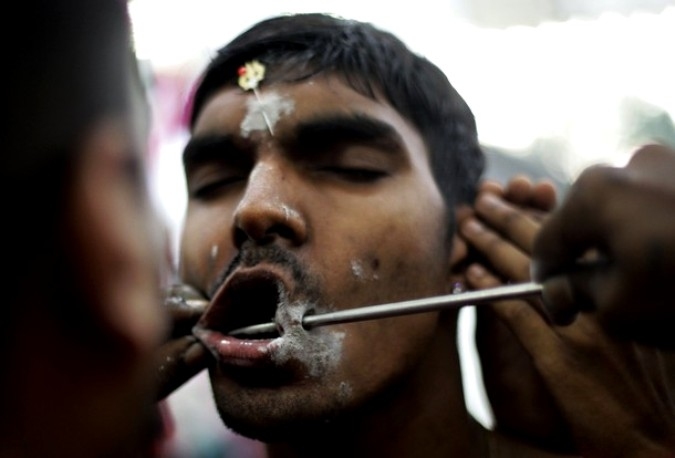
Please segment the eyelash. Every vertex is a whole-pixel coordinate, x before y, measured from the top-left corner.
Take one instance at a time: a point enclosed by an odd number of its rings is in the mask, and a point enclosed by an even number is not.
[[[191,194],[193,198],[202,199],[208,199],[213,197],[220,192],[238,182],[245,180],[245,177],[241,176],[233,176],[210,182],[204,185],[199,186],[194,189]]]
[[[328,166],[318,168],[319,172],[335,176],[342,180],[354,183],[364,184],[373,183],[387,176],[386,172],[376,169],[353,167]],[[209,181],[205,184],[197,186],[192,190],[190,194],[192,198],[206,200],[213,198],[233,185],[239,182],[246,180],[246,176],[233,175],[223,178]]]
[[[374,182],[386,176],[386,173],[380,170],[364,168],[330,166],[328,167],[322,167],[319,171],[337,175],[349,181],[359,183],[367,183]]]

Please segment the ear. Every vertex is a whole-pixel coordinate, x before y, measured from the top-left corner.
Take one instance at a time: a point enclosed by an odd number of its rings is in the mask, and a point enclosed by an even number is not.
[[[71,204],[70,223],[72,238],[71,242],[76,274],[83,290],[89,314],[95,322],[90,324],[100,336],[135,352],[143,352],[159,342],[164,329],[164,322],[159,307],[159,263],[157,239],[162,239],[160,234],[153,233],[153,222],[158,223],[151,216],[144,185],[139,178],[140,158],[134,156],[129,136],[121,124],[108,121],[92,130],[82,141],[72,182],[70,198]]]

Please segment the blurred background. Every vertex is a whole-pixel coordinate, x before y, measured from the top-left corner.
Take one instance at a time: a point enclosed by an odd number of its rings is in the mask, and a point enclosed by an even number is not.
[[[536,179],[545,177],[554,181],[563,196],[567,186],[585,166],[598,163],[623,165],[637,145],[656,141],[675,146],[675,61],[672,48],[675,43],[675,0],[417,0],[413,2],[386,2],[343,0],[233,2],[222,0],[129,0],[136,51],[145,73],[154,115],[150,154],[151,190],[171,232],[175,249],[186,200],[180,158],[187,135],[184,122],[184,107],[196,77],[218,47],[263,18],[290,12],[325,12],[369,22],[395,33],[414,50],[437,64],[472,108],[477,121],[480,140],[488,155],[488,176],[503,182],[515,174],[524,173]],[[230,442],[240,440],[224,432],[213,407],[206,379],[202,374],[170,398],[175,420],[176,456],[226,456]],[[468,310],[463,314],[461,339],[468,408],[487,427],[493,421],[482,392],[472,344],[472,313]]]

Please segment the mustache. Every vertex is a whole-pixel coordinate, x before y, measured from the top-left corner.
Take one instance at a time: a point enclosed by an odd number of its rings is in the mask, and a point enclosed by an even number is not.
[[[216,278],[210,292],[210,297],[213,297],[218,290],[238,267],[252,267],[263,262],[278,265],[290,271],[293,281],[307,291],[311,291],[315,294],[318,290],[318,282],[316,278],[310,275],[299,259],[291,252],[276,245],[259,246],[247,241],[242,245],[240,250],[232,260],[226,267]]]

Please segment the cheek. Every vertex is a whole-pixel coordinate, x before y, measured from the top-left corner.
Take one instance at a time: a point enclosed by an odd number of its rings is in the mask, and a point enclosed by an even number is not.
[[[179,272],[183,281],[198,287],[207,288],[207,282],[214,278],[218,274],[224,263],[233,257],[234,248],[232,244],[230,212],[225,209],[221,211],[214,211],[210,209],[198,208],[188,210],[182,232],[180,246],[180,255]]]
[[[404,296],[413,296],[422,294],[428,289],[444,286],[448,265],[447,245],[445,241],[445,226],[440,219],[421,214],[410,214],[409,217],[393,218],[385,224],[366,223],[363,227],[354,231],[351,236],[345,237],[341,252],[348,257],[342,262],[354,282],[354,288],[359,288],[364,283],[384,283],[390,291],[397,291]]]
[[[347,309],[365,305],[379,304],[447,293],[447,274],[449,270],[449,256],[446,235],[445,211],[437,206],[409,203],[401,199],[394,199],[395,206],[374,205],[360,213],[370,216],[351,219],[351,225],[345,222],[333,223],[332,230],[323,233],[343,234],[339,239],[332,239],[330,265],[325,271],[333,278],[328,283],[337,308]],[[394,374],[407,370],[420,356],[437,330],[438,313],[427,313],[389,319],[382,319],[347,325],[343,328],[345,335],[345,361],[351,361],[344,369],[350,374],[352,370],[365,371],[351,374],[357,379],[371,379],[365,372],[374,377],[369,383],[383,380],[384,374]],[[375,361],[371,360],[373,354],[382,355]]]
[[[413,223],[384,225],[376,229],[371,223],[367,228],[357,229],[337,240],[331,248],[332,255],[320,257],[331,261],[323,269],[328,300],[338,310],[399,301],[440,294],[447,292],[448,256],[445,255],[444,230],[439,227],[434,236],[420,234]],[[378,365],[378,370],[388,371],[401,360],[408,360],[411,354],[417,355],[423,343],[434,332],[437,318],[435,314],[419,314],[396,319],[374,320],[369,322],[353,323],[344,327],[346,362],[356,358],[366,349],[366,354],[372,354],[369,349],[373,349],[379,355],[392,355]],[[427,229],[432,224],[425,221]]]

